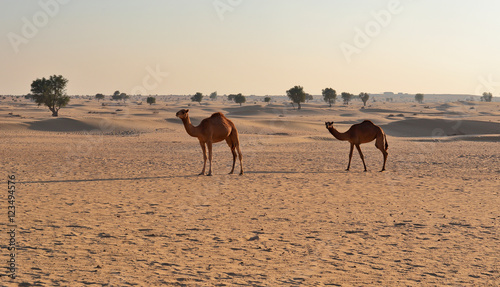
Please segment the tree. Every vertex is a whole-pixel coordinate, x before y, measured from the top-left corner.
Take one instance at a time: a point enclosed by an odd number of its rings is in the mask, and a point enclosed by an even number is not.
[[[368,93],[363,93],[363,92],[359,94],[359,98],[363,101],[364,106],[366,106],[366,104],[370,97]]]
[[[300,111],[301,107],[301,103],[305,102],[306,98],[306,94],[301,86],[294,86],[294,87],[286,91],[287,96],[291,99],[293,103],[297,103],[298,104],[298,108]]]
[[[344,100],[344,104],[347,105],[348,105],[350,101],[351,101],[354,96],[355,95],[346,92],[342,92],[341,95],[342,99]]]
[[[54,75],[48,79],[44,78],[33,81],[31,85],[31,90],[33,98],[39,106],[43,104],[48,107],[54,117],[58,117],[58,112],[60,108],[66,106],[70,100],[69,96],[67,96],[65,91],[68,80],[61,75],[58,76]]]
[[[490,102],[492,101],[492,97],[493,97],[492,93],[488,92],[484,92],[481,98],[481,101]]]
[[[308,102],[312,100],[313,100],[313,96],[307,93],[306,94],[306,101]]]
[[[130,96],[125,93],[122,93],[119,95],[119,99],[123,100],[124,104],[126,100],[130,98]]]
[[[201,106],[201,102],[203,98],[203,94],[199,92],[198,92],[193,96],[192,95],[191,100],[194,102],[199,102]]]
[[[106,97],[102,94],[100,93],[99,93],[95,95],[95,97],[98,101],[98,102]]]
[[[229,94],[227,97],[228,101],[234,101],[234,100],[237,95],[238,94]]]
[[[213,101],[217,99],[217,92],[216,91],[210,94],[210,99]]]
[[[112,100],[120,100],[120,98],[121,100],[120,93],[118,90],[114,92],[112,96]]]
[[[330,108],[331,107],[333,102],[334,103],[335,103],[337,95],[335,90],[331,88],[326,88],[322,90],[322,94],[325,102],[329,103]]]
[[[246,97],[244,96],[240,93],[241,94],[236,95],[234,99],[235,102],[240,104],[240,106],[243,105],[241,104],[246,102]]]
[[[156,103],[156,98],[151,96],[149,97],[147,97],[147,103],[151,105],[155,103]]]
[[[269,96],[267,96],[264,98],[264,102],[269,103],[270,103],[271,99]]]
[[[415,95],[415,100],[419,103],[423,103],[424,95],[420,93],[419,93]]]

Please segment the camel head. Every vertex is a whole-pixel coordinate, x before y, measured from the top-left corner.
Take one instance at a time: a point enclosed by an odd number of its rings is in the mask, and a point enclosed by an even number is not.
[[[183,109],[181,110],[176,113],[176,117],[181,118],[179,119],[183,119],[187,117],[188,117],[188,115],[189,109]]]
[[[333,126],[333,122],[325,122],[325,125],[327,129],[334,127]]]

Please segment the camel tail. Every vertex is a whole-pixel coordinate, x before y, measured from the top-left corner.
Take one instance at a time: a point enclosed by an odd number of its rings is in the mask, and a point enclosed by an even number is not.
[[[386,136],[386,134],[384,133],[385,147],[386,152],[388,149],[388,144]]]

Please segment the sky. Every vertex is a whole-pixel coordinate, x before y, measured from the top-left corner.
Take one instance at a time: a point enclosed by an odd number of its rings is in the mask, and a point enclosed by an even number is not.
[[[371,93],[393,92],[435,94],[480,94],[491,91],[495,97],[500,95],[500,1],[494,0],[193,0],[0,0],[0,65],[0,94],[24,95],[30,92],[31,82],[38,78],[62,75],[68,80],[67,93],[73,95],[111,94],[117,90],[133,95],[190,95],[198,92],[209,94],[215,91],[219,94],[241,93],[245,95],[283,95],[295,85],[303,86],[307,93],[319,95],[324,88],[331,87],[338,92]]]

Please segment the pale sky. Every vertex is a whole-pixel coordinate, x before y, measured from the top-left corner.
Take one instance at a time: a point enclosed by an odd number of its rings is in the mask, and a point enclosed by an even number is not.
[[[378,93],[382,92],[480,94],[486,90],[500,96],[500,0],[223,0],[38,0],[0,0],[0,94],[28,94],[32,80],[56,74],[68,79],[67,94],[111,94],[116,90],[130,94],[208,94],[216,90],[218,94],[241,93],[248,95],[284,95],[286,90],[300,84],[306,92],[317,96],[326,87],[357,94],[361,92]]]

